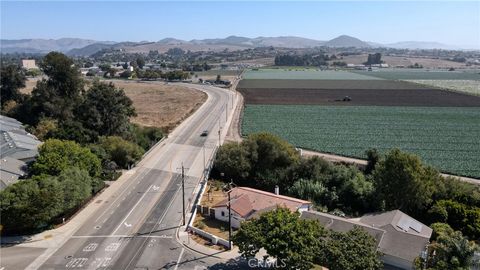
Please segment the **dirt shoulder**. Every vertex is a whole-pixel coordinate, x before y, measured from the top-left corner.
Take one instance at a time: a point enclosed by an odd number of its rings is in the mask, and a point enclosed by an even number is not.
[[[241,134],[241,127],[244,105],[244,100],[243,95],[239,92],[237,90],[239,82],[241,81],[243,72],[233,81],[231,88],[230,86],[230,90],[234,91],[238,99],[238,100],[232,119],[231,123],[227,132],[225,140],[227,141],[240,142],[241,142],[242,139]]]

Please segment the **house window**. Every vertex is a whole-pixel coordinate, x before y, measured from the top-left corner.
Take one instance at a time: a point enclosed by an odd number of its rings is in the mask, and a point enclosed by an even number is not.
[[[224,217],[225,216],[225,212],[223,211],[221,211],[221,216]]]

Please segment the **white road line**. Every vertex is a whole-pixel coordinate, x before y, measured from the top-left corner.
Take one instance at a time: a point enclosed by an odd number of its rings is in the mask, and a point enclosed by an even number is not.
[[[130,237],[132,236],[126,235],[82,235],[80,236],[73,236],[70,238],[119,238]]]
[[[137,202],[132,208],[122,221],[120,223],[117,227],[112,233],[111,235],[114,235],[124,223],[129,216],[135,209],[138,205],[143,199],[151,188],[152,186],[151,184],[148,189],[146,191]]]
[[[184,252],[184,248],[182,248],[182,249],[176,263],[174,270],[177,270],[178,268],[178,266],[180,262]]]
[[[134,181],[132,181],[132,182],[128,184],[126,189],[124,189],[114,201],[100,214],[94,222],[97,222],[108,210],[112,205],[114,205],[117,200],[122,196],[125,191],[129,189],[132,183],[134,183]],[[145,175],[146,173],[150,171],[151,170],[147,170],[143,172],[141,172],[134,178],[139,178],[141,174],[142,175]],[[138,182],[140,182],[141,178],[140,179]]]
[[[162,222],[168,211],[168,210],[171,206],[175,200],[176,197],[180,190],[180,188],[177,188],[173,197],[168,205],[165,209],[165,211],[161,218],[157,219],[157,220],[151,231],[150,231],[148,235],[150,236],[152,232],[157,226],[157,224],[159,224]],[[142,249],[138,249],[128,264],[125,269],[128,269],[133,261],[136,257],[140,251]],[[147,240],[146,238],[145,240],[142,244],[142,248],[144,246]],[[174,178],[171,178],[170,181],[174,181]]]
[[[77,238],[75,239],[86,238],[158,238],[162,239],[165,238],[169,239],[173,237],[172,235],[141,235],[137,236],[125,235],[76,235],[78,236],[73,236],[70,238]],[[1,267],[0,270],[2,270]]]

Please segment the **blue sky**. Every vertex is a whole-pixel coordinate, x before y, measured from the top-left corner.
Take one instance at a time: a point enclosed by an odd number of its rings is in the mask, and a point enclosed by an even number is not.
[[[466,2],[428,1],[417,2],[409,1],[359,1],[349,2],[309,1],[305,2],[269,1],[265,2],[251,1],[211,1],[177,2],[157,1],[138,2],[128,1],[80,1],[51,1],[2,1],[1,0],[1,39],[74,37],[101,40],[124,41],[139,41],[143,40],[156,41],[166,37],[174,37],[182,39],[195,39],[225,37],[231,35],[252,37],[263,36],[299,36],[323,40],[327,40],[342,34],[352,35],[363,40],[385,43],[401,41],[435,41],[465,47],[480,47],[480,1],[470,1]]]

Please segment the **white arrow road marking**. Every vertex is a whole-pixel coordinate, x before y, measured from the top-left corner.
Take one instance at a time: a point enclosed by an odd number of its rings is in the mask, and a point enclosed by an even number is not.
[[[133,224],[129,224],[126,222],[124,222],[124,225],[127,227],[131,227],[132,225]]]
[[[122,221],[120,223],[117,227],[111,234],[111,235],[115,235],[116,233],[124,223],[132,212],[133,212],[140,202],[141,202],[148,192],[152,187],[153,186],[149,186],[149,187],[146,191],[137,202],[132,208]]]
[[[154,191],[157,191],[161,188],[158,186],[154,185],[153,188]]]

